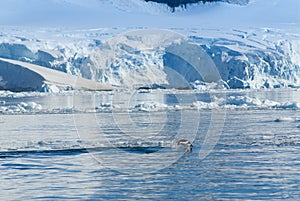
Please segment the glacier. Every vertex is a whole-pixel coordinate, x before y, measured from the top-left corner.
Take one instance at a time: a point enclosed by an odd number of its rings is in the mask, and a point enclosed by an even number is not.
[[[24,35],[7,29],[2,30],[0,37],[0,58],[4,58],[34,64],[108,85],[129,88],[149,87],[172,88],[194,88],[198,89],[213,86],[209,82],[216,82],[214,86],[219,88],[244,89],[249,88],[254,89],[267,88],[300,87],[300,55],[299,51],[300,45],[299,34],[291,32],[285,33],[281,30],[267,29],[238,30],[200,29],[178,29],[173,31],[142,29],[129,30],[125,29],[111,29],[105,28],[95,30],[75,31],[71,34],[62,30],[53,31],[51,40],[29,34]],[[190,64],[191,60],[196,59],[199,55],[202,59],[202,62]],[[163,34],[154,35],[150,32],[159,32]],[[185,51],[189,58],[183,59]],[[197,65],[202,66],[199,73]],[[206,72],[212,78],[205,77]],[[16,74],[11,67],[12,74]],[[204,68],[209,68],[204,73]]]

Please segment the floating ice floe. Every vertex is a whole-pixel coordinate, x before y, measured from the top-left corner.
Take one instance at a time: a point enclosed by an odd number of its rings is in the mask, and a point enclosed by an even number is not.
[[[217,108],[220,106],[215,102],[207,102],[197,101],[193,103],[192,103],[191,107],[193,108],[204,109],[210,109]]]
[[[299,118],[291,117],[281,117],[277,118],[273,121],[276,122],[299,122],[300,120]]]
[[[134,106],[133,111],[140,111],[147,112],[158,111],[162,111],[168,109],[168,105],[166,104],[164,104],[156,102],[143,102],[141,103],[140,103]]]
[[[119,106],[119,105],[114,104],[111,102],[103,102],[105,103],[100,103],[99,106],[96,106],[95,109],[96,112],[110,112],[118,110],[120,111],[121,110]]]
[[[43,84],[40,90],[41,92],[56,93],[60,92],[61,90],[60,88],[53,84],[52,85],[50,84]]]
[[[0,100],[0,113],[5,114],[23,114],[30,113],[28,114],[36,113],[59,114],[87,113],[116,112],[156,112],[165,111],[202,110],[212,110],[216,109],[221,110],[231,109],[238,110],[258,110],[262,109],[267,110],[300,110],[300,104],[297,102],[278,102],[265,99],[261,100],[261,99],[238,95],[219,98],[215,96],[211,96],[211,100],[204,101],[200,101],[176,103],[172,102],[166,103],[164,99],[160,101],[142,101],[132,102],[132,104],[127,104],[121,101],[110,101],[81,105],[68,105],[62,106],[58,105],[54,107],[53,105],[46,105],[49,103],[42,105],[33,101],[25,102],[27,101],[13,102],[9,102],[15,98],[19,97],[18,93],[4,92],[0,96],[5,96],[4,100]],[[279,118],[274,121],[282,122],[280,121],[296,121],[288,118]],[[71,98],[75,94],[65,93]],[[20,97],[23,98],[27,95],[22,93],[21,93]],[[30,97],[36,93],[32,94],[27,94]],[[61,93],[64,97],[64,93],[60,92]],[[81,95],[82,92],[77,92]],[[85,92],[90,95],[89,92]],[[47,95],[51,96],[51,93]]]
[[[212,102],[207,102],[197,101],[192,104],[191,107],[195,107],[201,109],[212,109],[216,108],[239,109],[245,108],[248,109],[252,108],[261,109],[300,109],[300,104],[296,102],[284,102],[280,103],[275,101],[267,100],[269,99],[261,100],[257,98],[253,98],[246,96],[230,96],[225,99],[221,98],[219,99],[213,98]]]
[[[19,102],[21,103],[7,105],[5,104],[1,105],[0,108],[0,113],[9,114],[29,113],[41,111],[43,109],[41,105],[37,103],[33,102]]]
[[[278,109],[299,109],[300,107],[300,103],[294,102],[287,102],[283,103],[278,103],[277,105],[273,106],[273,108]]]
[[[227,105],[242,106],[250,107],[253,106],[261,106],[262,104],[262,103],[259,99],[255,98],[251,98],[246,96],[229,96],[223,104],[223,105]]]

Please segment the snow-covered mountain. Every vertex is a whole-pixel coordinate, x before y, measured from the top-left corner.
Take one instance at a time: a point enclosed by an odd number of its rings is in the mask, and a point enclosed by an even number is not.
[[[202,88],[205,84],[201,81],[214,81],[223,87],[236,88],[262,88],[295,87],[300,86],[300,32],[297,26],[300,22],[300,15],[298,11],[300,4],[298,0],[278,0],[274,1],[252,0],[244,6],[219,2],[202,4],[202,3],[188,5],[186,9],[177,8],[174,13],[165,5],[139,0],[91,0],[87,1],[79,0],[29,0],[25,1],[15,0],[2,0],[0,10],[0,24],[3,25],[0,30],[0,57],[23,61],[54,69],[107,84],[126,87],[146,86],[183,87],[190,85],[197,88]],[[209,75],[212,79],[207,79],[191,70],[191,64],[185,60],[194,61],[203,50],[208,57],[204,60],[217,69],[218,76]],[[173,80],[180,79],[176,74],[184,75],[180,86]],[[146,34],[138,35],[142,33],[149,33],[154,27],[156,31],[149,38]],[[207,75],[208,71],[195,67],[203,74]],[[193,68],[199,64],[193,63]],[[165,28],[166,32],[158,29]],[[5,25],[15,25],[9,27]]]

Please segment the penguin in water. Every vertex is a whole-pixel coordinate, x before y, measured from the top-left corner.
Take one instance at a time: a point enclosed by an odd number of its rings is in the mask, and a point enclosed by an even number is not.
[[[189,140],[183,139],[178,140],[176,143],[179,147],[180,146],[185,147],[185,152],[192,152],[193,145],[192,144]]]

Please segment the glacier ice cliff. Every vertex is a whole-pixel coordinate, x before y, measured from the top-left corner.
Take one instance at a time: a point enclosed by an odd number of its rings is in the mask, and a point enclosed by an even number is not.
[[[171,31],[166,31],[159,34],[152,33],[151,37],[139,35],[125,34],[118,35],[124,29],[118,30],[100,29],[90,31],[67,34],[60,30],[57,34],[61,36],[52,40],[40,39],[30,35],[26,37],[13,35],[4,32],[0,36],[0,57],[14,60],[23,61],[87,78],[105,84],[126,87],[150,87],[157,86],[165,88],[194,88],[198,83],[207,82],[217,82],[227,88],[267,88],[300,87],[300,55],[299,51],[300,45],[299,35],[291,33],[284,33],[280,30],[264,29],[259,29],[243,31],[239,30],[177,30],[180,34],[171,34]],[[182,38],[190,42],[183,43]],[[197,65],[196,58],[201,58]],[[1,64],[0,68],[8,68]],[[186,44],[192,44],[189,48]],[[191,51],[197,47],[197,51]],[[134,32],[139,33],[139,30]]]

